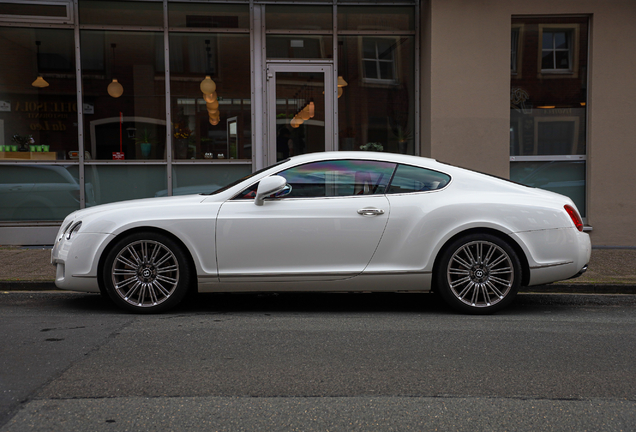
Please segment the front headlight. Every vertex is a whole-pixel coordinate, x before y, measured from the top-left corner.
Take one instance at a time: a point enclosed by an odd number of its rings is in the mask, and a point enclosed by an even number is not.
[[[79,221],[70,226],[65,230],[64,234],[67,240],[70,240],[74,233],[76,233],[80,228],[83,222]]]

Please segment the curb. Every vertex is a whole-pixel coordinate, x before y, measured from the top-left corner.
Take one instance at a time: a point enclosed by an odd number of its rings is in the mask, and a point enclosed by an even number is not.
[[[53,281],[0,281],[0,291],[63,291],[58,289]]]
[[[632,295],[636,294],[636,285],[624,284],[626,285],[616,284],[556,284],[552,285],[540,285],[528,287],[524,287],[520,289],[519,293],[564,294],[628,294]]]
[[[604,284],[556,284],[554,285],[541,285],[521,288],[519,292],[529,294],[539,293],[542,294],[619,294],[636,295],[636,285]],[[61,290],[56,287],[54,281],[0,281],[0,291],[53,291],[66,292],[66,290]]]

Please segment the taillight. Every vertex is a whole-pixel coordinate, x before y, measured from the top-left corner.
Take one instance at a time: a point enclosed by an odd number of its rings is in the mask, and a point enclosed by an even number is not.
[[[583,231],[583,224],[582,220],[577,211],[573,207],[569,205],[565,205],[564,208],[571,218],[573,222],[577,229],[581,232]]]

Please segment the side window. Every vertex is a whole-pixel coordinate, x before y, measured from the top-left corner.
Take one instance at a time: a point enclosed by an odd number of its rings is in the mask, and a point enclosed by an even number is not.
[[[446,186],[450,181],[450,176],[442,173],[423,168],[404,165],[399,165],[387,193],[391,194],[416,192],[437,190]]]
[[[256,191],[259,183],[255,183],[255,184],[246,189],[239,194],[234,198],[233,197],[234,200],[245,199],[254,199],[256,196]]]
[[[283,176],[292,187],[292,192],[285,198],[312,197],[326,197],[360,195],[384,194],[396,164],[384,162],[359,160],[337,160],[310,163],[282,171],[278,175]]]

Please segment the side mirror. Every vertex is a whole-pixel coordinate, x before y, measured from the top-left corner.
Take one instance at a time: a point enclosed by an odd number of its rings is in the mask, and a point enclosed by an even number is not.
[[[268,177],[261,180],[256,191],[255,204],[259,206],[263,205],[265,198],[280,191],[284,189],[287,183],[286,179],[283,177],[274,175],[269,177]]]

